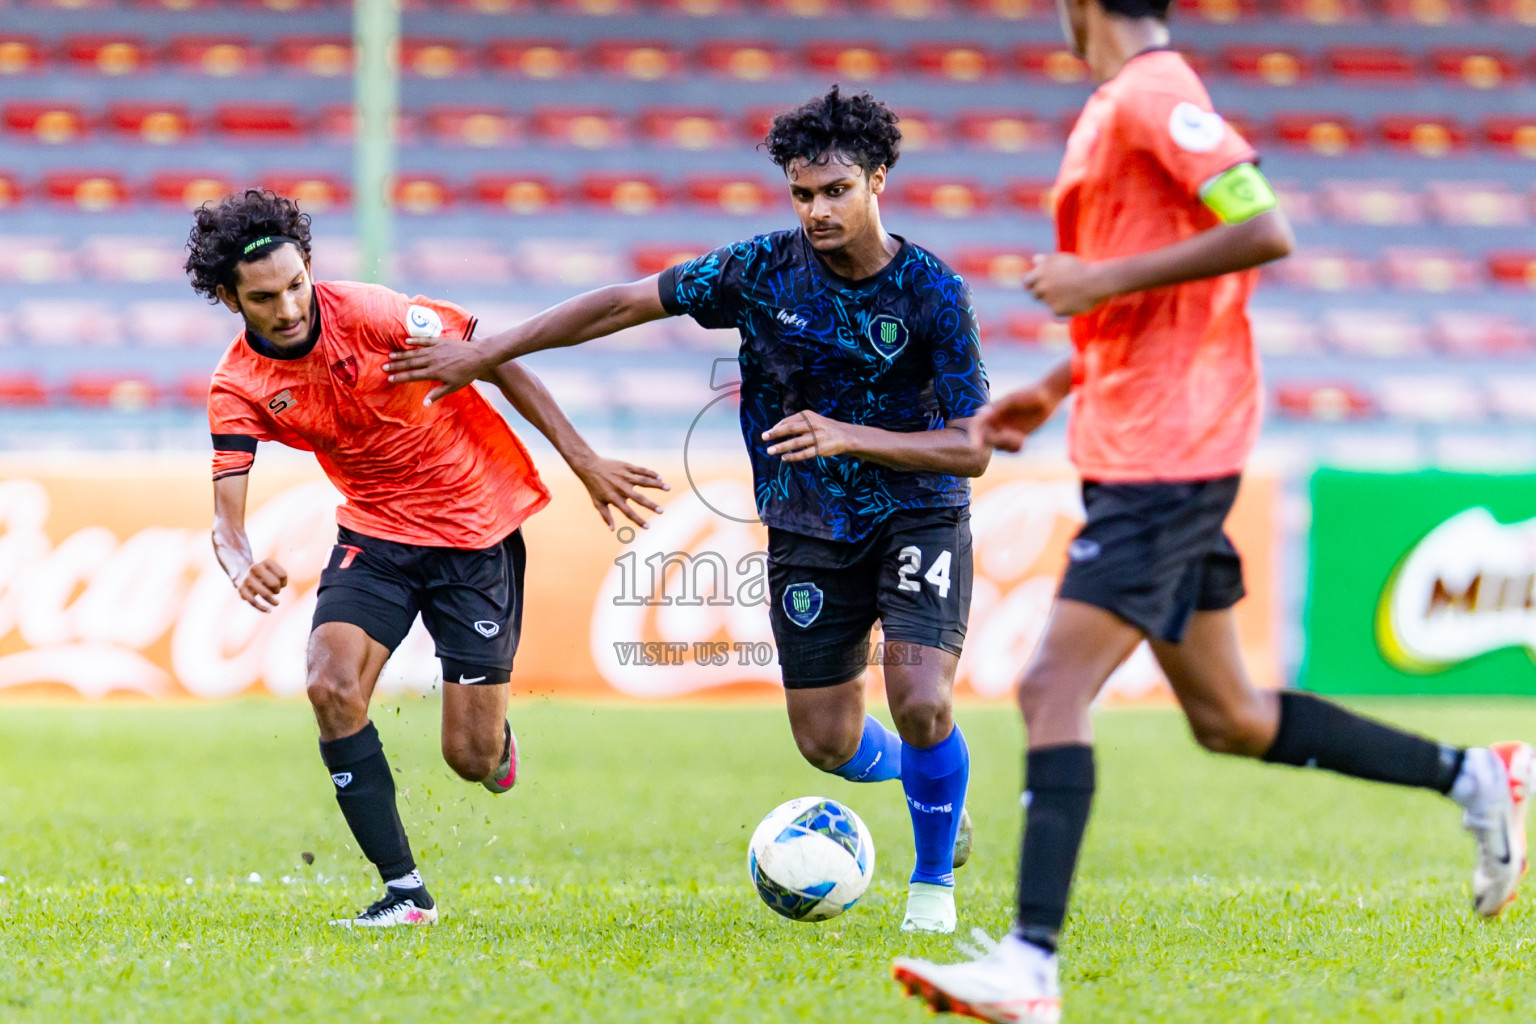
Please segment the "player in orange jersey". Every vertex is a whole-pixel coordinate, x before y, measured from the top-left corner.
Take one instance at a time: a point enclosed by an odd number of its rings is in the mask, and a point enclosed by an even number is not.
[[[319,723],[321,753],[352,834],[385,883],[385,896],[345,925],[386,926],[434,922],[438,911],[418,872],[396,807],[393,779],[367,708],[381,668],[420,612],[444,670],[442,744],[445,760],[459,775],[499,793],[513,787],[518,749],[506,716],[510,673],[520,633],[525,550],[519,526],[550,499],[530,457],[510,427],[477,391],[468,388],[429,408],[421,400],[430,387],[391,385],[381,367],[406,337],[473,338],[475,319],[453,304],[354,282],[314,282],[310,275],[310,219],[289,199],[253,189],[197,210],[186,267],[196,291],[240,314],[245,323],[213,375],[208,404],[214,451],[215,553],[244,600],[265,613],[275,606],[288,577],[274,560],[255,561],[244,527],[248,472],[263,439],[312,452],[345,500],[338,508],[339,538],[321,578],[308,653],[307,692]],[[611,529],[610,505],[643,526],[637,506],[660,511],[637,487],[666,487],[651,470],[595,456],[534,376],[510,364],[488,375],[523,417],[546,435],[580,478]]]
[[[1069,563],[1043,638],[1017,689],[1028,732],[1025,815],[1015,927],[991,952],[973,962],[944,966],[913,959],[897,960],[895,977],[935,1007],[1000,1022],[1054,1023],[1061,1015],[1055,950],[1095,784],[1089,706],[1110,674],[1144,640],[1149,642],[1199,742],[1209,750],[1439,791],[1456,799],[1479,846],[1473,886],[1476,911],[1492,917],[1508,903],[1524,868],[1526,791],[1532,780],[1532,750],[1523,743],[1461,750],[1407,734],[1305,693],[1258,691],[1242,666],[1232,608],[1244,594],[1240,560],[1222,529],[1261,421],[1261,385],[1245,308],[1260,265],[1290,253],[1292,234],[1251,148],[1215,111],[1196,73],[1169,44],[1166,0],[1057,0],[1069,40],[1099,82],[1068,140],[1054,195],[1059,252],[1038,259],[1025,285],[1057,315],[1072,316],[1073,357],[1038,385],[1005,396],[981,411],[970,428],[978,445],[1016,451],[1070,390],[1077,394],[1069,431],[1070,453],[1082,476],[1086,524],[1069,548]]]

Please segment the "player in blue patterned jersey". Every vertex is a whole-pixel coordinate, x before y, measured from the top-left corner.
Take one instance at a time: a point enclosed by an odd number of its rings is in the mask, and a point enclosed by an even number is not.
[[[848,97],[834,89],[775,120],[764,145],[784,174],[801,227],[728,245],[639,282],[598,289],[562,303],[481,344],[430,343],[393,355],[391,381],[439,380],[431,399],[447,395],[504,361],[552,347],[574,345],[666,316],[690,315],[706,328],[736,328],[741,338],[741,425],[752,462],[757,508],[769,531],[770,610],[792,729],[800,751],[814,766],[856,782],[901,779],[913,821],[916,855],[903,929],[948,933],[956,924],[953,868],[969,855],[969,825],[964,812],[970,756],[951,712],[951,689],[965,633],[972,579],[968,478],[983,473],[989,456],[968,444],[966,426],[989,398],[969,292],[963,280],[927,250],[883,230],[877,199],[900,152],[897,116],[867,94]],[[863,680],[875,620],[882,622],[886,686],[896,734],[865,713]]]

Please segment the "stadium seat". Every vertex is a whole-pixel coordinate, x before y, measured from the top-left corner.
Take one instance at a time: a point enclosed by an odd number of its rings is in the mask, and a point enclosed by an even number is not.
[[[1316,325],[1309,317],[1293,309],[1252,309],[1249,316],[1253,337],[1258,350],[1265,356],[1312,356],[1320,354],[1323,350],[1320,334]]]
[[[1279,263],[1266,268],[1265,278],[1273,277],[1293,288],[1324,292],[1340,292],[1369,288],[1375,283],[1369,263],[1345,251],[1320,247],[1307,247]]]
[[[0,37],[0,76],[28,74],[41,71],[48,65],[48,51],[36,38],[22,36],[4,35]]]
[[[590,150],[610,148],[622,143],[626,136],[624,124],[613,110],[606,108],[583,107],[536,108],[530,122],[534,133],[550,141]]]
[[[781,108],[773,107],[749,108],[742,117],[743,141],[755,146],[759,142],[763,140],[770,128],[775,117],[782,112]]]
[[[846,8],[840,0],[761,0],[760,6],[769,13],[787,17],[807,19],[817,19],[833,17],[844,12]]]
[[[486,46],[487,66],[495,72],[533,79],[546,80],[572,76],[580,71],[580,58],[576,49],[561,41],[512,39],[494,39]]]
[[[682,193],[691,204],[714,211],[737,215],[747,215],[762,211],[780,199],[782,187],[771,187],[762,179],[718,175],[693,177],[686,181]]]
[[[34,374],[23,371],[2,371],[0,375],[0,406],[15,407],[32,407],[45,405],[48,401],[48,393],[40,378]]]
[[[1490,412],[1502,418],[1529,423],[1536,422],[1536,378],[1528,375],[1510,376],[1502,374],[1488,380],[1488,405]]]
[[[1436,347],[1442,352],[1455,358],[1501,357],[1529,357],[1536,352],[1536,329],[1516,317],[1473,311],[1442,311],[1434,312],[1431,319],[1431,333]]]
[[[1028,215],[1048,217],[1053,214],[1052,200],[1054,187],[1053,181],[1037,179],[1035,180],[1017,180],[1009,183],[1002,192],[1002,199],[1007,205]]]
[[[121,319],[111,303],[75,297],[70,299],[34,299],[21,302],[16,307],[15,325],[22,340],[39,347],[116,346],[122,343]]]
[[[7,103],[0,112],[6,132],[30,137],[39,142],[56,145],[70,143],[88,133],[89,124],[83,111],[73,104],[30,101]]]
[[[637,125],[640,136],[650,143],[666,147],[697,151],[710,149],[735,143],[737,133],[733,124],[721,111],[711,108],[689,107],[656,107],[643,110],[638,114]]]
[[[1498,88],[1514,82],[1520,75],[1515,63],[1505,52],[1484,48],[1435,49],[1430,55],[1428,64],[1443,81],[1485,90]]]
[[[659,273],[671,267],[692,259],[709,251],[710,246],[701,244],[663,245],[650,244],[633,249],[632,256],[634,272],[643,277]]]
[[[115,234],[89,236],[80,241],[78,256],[83,272],[98,280],[129,283],[180,282],[185,280],[183,265],[186,255],[185,249],[173,239],[152,235]]]
[[[552,183],[541,177],[526,175],[490,175],[477,177],[471,184],[470,195],[478,203],[522,215],[531,215],[545,212],[559,203],[559,194]]]
[[[400,65],[404,73],[424,78],[438,79],[455,77],[471,73],[475,68],[477,61],[473,49],[461,40],[450,38],[415,38],[407,36],[400,41]]]
[[[903,206],[953,219],[967,218],[989,206],[989,197],[984,187],[974,180],[945,178],[904,177],[885,193],[895,202]]]
[[[567,287],[591,287],[607,284],[622,277],[627,269],[627,254],[623,259],[611,244],[602,240],[524,239],[514,246],[514,264],[524,276],[537,283]]]
[[[1296,224],[1309,224],[1319,221],[1320,202],[1317,196],[1295,181],[1282,179],[1271,183],[1287,219]]]
[[[1481,286],[1481,277],[1478,266],[1462,254],[1454,250],[1424,246],[1391,246],[1383,249],[1381,254],[1384,276],[1394,287],[1404,290],[1431,292],[1467,291]]]
[[[422,129],[427,136],[436,141],[485,148],[505,146],[516,140],[520,133],[518,123],[508,110],[485,106],[443,106],[429,109],[421,118]]]
[[[1488,254],[1487,261],[1489,276],[1495,283],[1536,290],[1536,250],[1516,250],[1512,251],[1496,251]]]
[[[1441,223],[1459,226],[1493,227],[1522,225],[1529,222],[1533,207],[1528,197],[1515,191],[1503,181],[1478,181],[1430,182],[1427,187],[1427,204],[1432,216]]]
[[[1483,134],[1486,142],[1494,148],[1508,151],[1528,159],[1536,159],[1536,114],[1526,116],[1492,116],[1483,121]]]
[[[454,201],[455,195],[453,187],[441,176],[403,172],[395,182],[395,201],[397,208],[404,212],[419,215],[428,215],[440,212]]]
[[[177,381],[173,390],[169,393],[168,398],[180,404],[194,408],[206,408],[211,382],[211,373],[193,371],[182,375]]]
[[[638,81],[655,81],[680,75],[687,69],[683,53],[666,41],[605,40],[594,43],[589,52],[590,65],[595,71]]]
[[[86,71],[113,76],[127,75],[146,70],[152,65],[152,55],[142,38],[92,36],[68,36],[61,45],[60,52],[65,61],[78,71]]]
[[[1430,114],[1417,115],[1390,115],[1382,118],[1379,127],[1381,137],[1393,148],[1432,158],[1443,157],[1468,145],[1466,133],[1454,118]]]
[[[595,174],[584,176],[578,184],[577,193],[586,202],[595,206],[605,207],[622,214],[634,216],[649,214],[666,203],[668,198],[667,191],[658,179],[643,174]]]
[[[66,383],[63,393],[68,401],[79,406],[108,408],[120,412],[135,412],[156,405],[159,399],[159,389],[155,381],[147,376],[126,373],[82,372],[71,376]]]
[[[1368,19],[1368,13],[1363,0],[1282,0],[1279,6],[1287,18],[1324,26],[1363,22]]]
[[[1023,345],[1057,351],[1065,351],[1071,347],[1070,322],[1059,320],[1038,309],[1026,308],[1010,310],[1005,316],[1006,338]]]
[[[1219,24],[1227,24],[1235,22],[1255,19],[1261,16],[1261,9],[1257,0],[1177,0],[1175,5],[1179,16]]]
[[[1470,12],[1467,0],[1385,0],[1382,4],[1383,13],[1392,21],[1436,27],[1469,20]]]
[[[974,286],[986,286],[1014,290],[1022,290],[1023,278],[1033,265],[1034,252],[1018,247],[980,247],[972,246],[960,250],[956,258],[955,269]]]
[[[993,77],[998,71],[999,65],[995,56],[981,44],[945,43],[921,43],[914,46],[909,57],[910,65],[926,76],[962,82],[977,82]]]
[[[8,209],[22,202],[26,198],[26,193],[21,183],[13,174],[0,170],[0,210]]]
[[[874,12],[887,17],[907,21],[927,20],[942,17],[950,11],[950,4],[945,0],[868,0],[868,7]]]
[[[1377,85],[1410,84],[1417,76],[1417,65],[1413,56],[1405,50],[1394,47],[1372,46],[1341,46],[1327,49],[1323,56],[1323,65],[1333,75],[1347,82]]]
[[[1037,18],[1056,17],[1054,5],[1043,0],[969,0],[967,5],[973,16],[1003,21],[1019,21]]]
[[[1318,197],[1323,209],[1331,219],[1340,223],[1379,226],[1395,226],[1419,224],[1424,220],[1424,200],[1419,194],[1405,189],[1400,182],[1364,180],[1330,180],[1323,182],[1318,191]]]
[[[901,149],[903,153],[927,151],[942,148],[947,145],[949,140],[946,124],[933,115],[930,111],[903,107],[900,113],[900,127],[902,134]]]
[[[1024,75],[1067,84],[1088,81],[1088,71],[1087,64],[1070,51],[1059,45],[1026,44],[1015,49],[1012,55],[1012,67]]]
[[[268,143],[300,141],[306,132],[303,119],[295,107],[287,104],[223,104],[215,107],[208,125],[213,132],[230,140]]]
[[[1392,310],[1361,310],[1333,309],[1323,313],[1322,326],[1324,335],[1333,350],[1345,355],[1385,358],[1400,358],[1425,355],[1429,351],[1427,330],[1410,314]]]
[[[734,16],[739,13],[741,5],[735,0],[652,0],[655,8],[673,15],[698,18],[710,18]]]
[[[1281,113],[1274,118],[1275,135],[1280,141],[1292,146],[1304,148],[1323,156],[1340,156],[1361,146],[1362,136],[1353,119],[1345,114],[1311,113]]]
[[[564,15],[573,15],[591,17],[608,17],[631,13],[638,7],[636,0],[547,0],[547,6]]]
[[[1287,383],[1276,388],[1274,406],[1279,413],[1287,418],[1331,422],[1367,419],[1375,415],[1377,407],[1369,395],[1351,383],[1343,382],[1326,383]]]
[[[1429,375],[1395,375],[1382,378],[1376,384],[1376,395],[1382,411],[1393,418],[1422,423],[1472,423],[1484,418],[1484,406],[1479,391],[1466,378],[1442,374]]]
[[[891,73],[895,63],[892,54],[874,42],[820,42],[808,44],[804,51],[804,64],[807,70],[818,76],[831,76],[845,81],[867,82]]]
[[[350,187],[344,178],[326,174],[277,173],[266,177],[261,183],[262,187],[288,197],[301,204],[307,212],[316,213],[346,205],[350,200]]]
[[[177,104],[124,103],[114,105],[107,110],[105,125],[120,135],[155,145],[171,145],[182,141],[195,132],[192,117],[185,106]]]
[[[786,74],[791,70],[793,63],[790,53],[772,40],[739,40],[716,39],[705,41],[698,50],[697,61],[701,68],[712,73],[747,81],[762,81],[775,76]]]
[[[1487,4],[1487,14],[1496,20],[1527,27],[1536,27],[1536,4],[1529,0],[1490,0]]]
[[[323,37],[297,36],[280,38],[275,44],[274,55],[277,64],[287,70],[318,77],[339,77],[351,74],[353,61],[351,40],[346,36]]]
[[[1306,54],[1298,50],[1283,47],[1269,46],[1240,45],[1225,48],[1218,55],[1217,66],[1220,70],[1242,80],[1259,82],[1276,87],[1289,87],[1312,77],[1313,70],[1312,61]]]
[[[262,55],[259,49],[251,40],[236,36],[187,36],[172,38],[162,50],[162,59],[167,66],[180,72],[206,75],[212,77],[230,77],[254,72],[262,64]]]
[[[124,332],[128,341],[135,346],[154,348],[217,348],[227,345],[239,327],[239,321],[223,307],[182,299],[141,300],[127,305],[124,316]],[[207,391],[207,373],[202,375],[204,396]]]
[[[78,262],[73,251],[65,248],[63,241],[60,237],[7,235],[4,246],[0,246],[0,280],[28,284],[40,284],[73,281],[78,277]]]
[[[992,111],[971,110],[958,112],[955,122],[955,137],[962,143],[999,152],[1014,153],[1057,146],[1061,136],[1053,125],[1028,112]]]
[[[45,174],[43,181],[43,194],[56,203],[67,204],[86,212],[101,212],[118,208],[130,201],[130,192],[123,178],[113,171],[79,171],[61,170]]]
[[[403,255],[403,269],[412,276],[433,284],[454,284],[505,285],[514,279],[513,261],[509,253],[494,241],[477,237],[417,239],[408,246]]]

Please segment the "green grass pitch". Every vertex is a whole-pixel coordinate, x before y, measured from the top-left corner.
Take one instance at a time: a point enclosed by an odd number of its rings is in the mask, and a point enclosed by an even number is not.
[[[416,851],[444,916],[436,928],[364,935],[326,927],[376,898],[377,879],[351,846],[317,755],[307,709],[295,703],[244,702],[207,706],[0,706],[0,1022],[722,1021],[922,1021],[928,1014],[888,981],[889,959],[903,953],[952,958],[956,940],[898,932],[911,843],[899,785],[857,787],[812,770],[796,756],[781,709],[763,706],[646,708],[522,700],[513,709],[525,760],[519,788],[502,798],[455,780],[436,754],[437,702],[414,697],[375,707]],[[1068,1021],[1529,1021],[1536,1012],[1536,946],[1529,904],[1518,903],[1497,923],[1477,921],[1468,910],[1471,846],[1447,800],[1325,776],[1220,759],[1197,750],[1172,711],[1117,711],[1099,716],[1100,793],[1083,858],[1062,968]],[[879,854],[876,882],[860,906],[817,926],[786,922],[762,907],[746,879],[744,843],[759,817],[785,798],[817,793],[847,800],[871,826]],[[1021,727],[1007,708],[961,709],[972,750],[976,855],[960,876],[961,932],[1007,926],[1018,829]],[[1459,742],[1536,736],[1536,709],[1523,701],[1363,703],[1365,710]]]

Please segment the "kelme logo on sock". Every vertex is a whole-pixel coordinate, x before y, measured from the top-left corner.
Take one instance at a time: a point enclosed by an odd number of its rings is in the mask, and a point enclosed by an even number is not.
[[[349,772],[333,773],[331,777],[334,784],[339,788],[344,788],[348,786],[353,779],[353,774]]]

